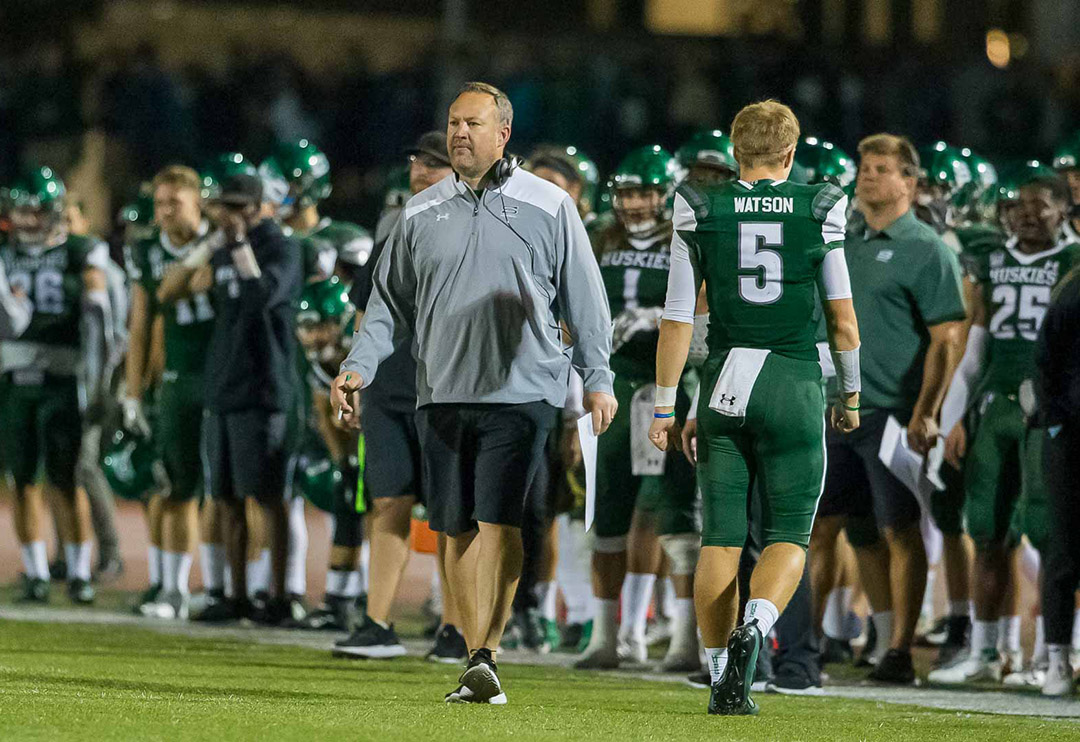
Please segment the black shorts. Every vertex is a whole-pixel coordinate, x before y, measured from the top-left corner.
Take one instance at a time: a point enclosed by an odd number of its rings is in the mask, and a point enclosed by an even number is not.
[[[204,432],[206,441],[207,465],[207,479],[212,496],[219,499],[253,498],[266,502],[284,498],[288,493],[287,483],[291,477],[292,459],[290,448],[287,443],[288,413],[256,409],[208,415]]]
[[[423,503],[422,488],[420,444],[417,429],[415,409],[401,410],[366,402],[362,405],[361,422],[364,435],[365,460],[363,464],[364,490],[368,497],[375,499],[411,495]]]
[[[545,452],[548,435],[556,422],[558,410],[543,401],[513,405],[471,404],[428,405],[419,409],[416,417],[421,446],[424,480],[427,486],[429,524],[433,530],[455,536],[476,528],[478,522],[521,527],[526,497]]]
[[[844,436],[830,429],[826,433],[827,463],[824,491],[817,512],[818,517],[845,515],[854,520],[874,520],[879,528],[903,528],[919,522],[921,515],[921,508],[913,493],[889,471],[879,458],[880,445],[890,412],[879,410],[862,418],[860,428]]]

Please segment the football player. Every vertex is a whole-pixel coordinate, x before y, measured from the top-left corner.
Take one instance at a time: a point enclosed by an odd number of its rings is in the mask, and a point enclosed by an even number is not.
[[[738,166],[734,156],[734,151],[730,138],[718,129],[708,129],[696,133],[675,151],[675,155],[686,181],[701,185],[716,184],[732,180],[737,176]]]

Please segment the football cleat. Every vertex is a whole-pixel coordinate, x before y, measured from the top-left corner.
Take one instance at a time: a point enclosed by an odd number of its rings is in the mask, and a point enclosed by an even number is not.
[[[468,660],[468,651],[466,642],[462,634],[453,625],[445,625],[436,634],[434,644],[425,657],[426,660],[446,664],[458,664]]]
[[[95,597],[95,591],[92,585],[87,580],[75,579],[68,582],[67,588],[69,597],[72,602],[77,605],[87,606],[93,604]]]
[[[998,655],[996,650],[988,650],[978,654],[968,653],[951,665],[933,670],[927,675],[930,683],[951,685],[982,681],[1000,682],[1002,678],[1002,662]]]
[[[1056,697],[1064,697],[1071,696],[1075,691],[1075,683],[1072,673],[1072,669],[1068,661],[1063,658],[1058,661],[1051,660],[1047,669],[1041,692],[1043,696]]]
[[[602,646],[598,647],[592,647],[585,652],[574,664],[574,669],[583,669],[606,670],[617,669],[620,664],[620,657],[616,648],[611,646]]]
[[[648,659],[648,647],[645,640],[632,637],[628,637],[619,641],[617,649],[618,658],[622,662],[637,664],[645,664]]]
[[[21,574],[21,594],[15,601],[20,604],[33,603],[47,604],[49,601],[50,586],[49,581],[38,578],[31,578],[24,574]]]
[[[497,698],[503,694],[500,681],[498,677],[496,664],[487,648],[481,648],[474,651],[465,670],[459,679],[464,691],[467,690],[471,692],[467,702],[474,702],[485,703]]]
[[[750,695],[754,681],[758,655],[762,649],[764,641],[756,621],[752,620],[734,630],[728,643],[728,663],[721,678],[712,686],[707,713],[715,715],[758,715],[759,708]]]
[[[880,682],[899,684],[913,684],[916,678],[910,652],[897,649],[889,649],[882,659],[868,675],[868,679]]]

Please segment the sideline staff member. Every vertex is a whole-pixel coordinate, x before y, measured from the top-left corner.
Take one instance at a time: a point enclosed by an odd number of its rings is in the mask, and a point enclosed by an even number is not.
[[[505,703],[493,656],[503,632],[522,567],[521,525],[525,496],[566,393],[571,364],[584,379],[585,401],[598,434],[606,429],[616,411],[609,365],[611,320],[599,272],[574,202],[563,190],[517,167],[503,155],[511,130],[513,110],[504,93],[486,83],[468,83],[450,107],[448,126],[449,154],[455,173],[411,199],[375,270],[375,287],[357,338],[332,389],[332,400],[351,424],[358,417],[358,391],[370,384],[378,367],[412,331],[416,334],[418,423],[425,481],[430,482],[430,526],[448,536],[444,560],[451,593],[471,655],[459,687],[446,701]],[[565,321],[575,342],[572,348],[563,348],[559,319]]]

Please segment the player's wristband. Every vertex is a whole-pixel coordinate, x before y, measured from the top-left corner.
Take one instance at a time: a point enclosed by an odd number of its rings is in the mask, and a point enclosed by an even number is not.
[[[859,405],[855,406],[851,406],[842,403],[843,408],[849,411],[857,411],[861,410]]]
[[[669,419],[675,417],[675,412],[673,411],[668,413],[654,413],[654,419]]]
[[[656,388],[654,407],[674,407],[676,403],[677,391],[678,387],[674,386],[668,387],[657,385]]]

